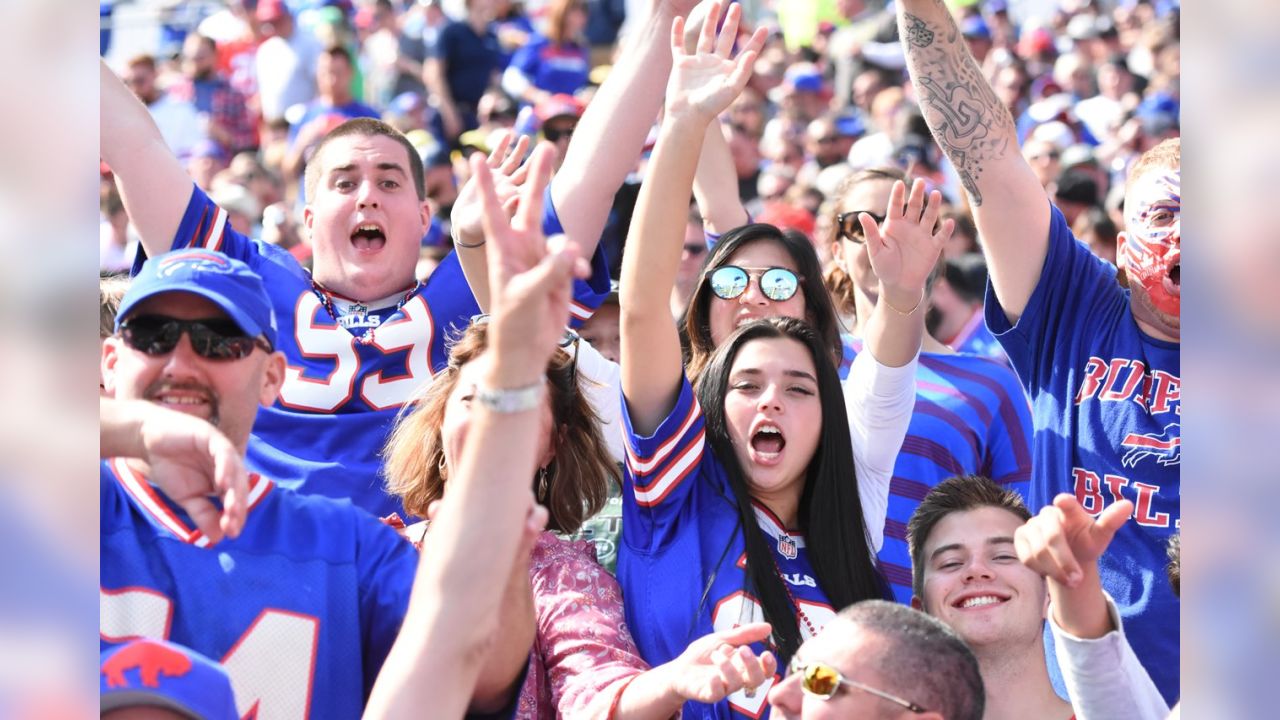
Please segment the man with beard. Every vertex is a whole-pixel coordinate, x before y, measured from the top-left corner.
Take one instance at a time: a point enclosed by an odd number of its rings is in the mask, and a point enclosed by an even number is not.
[[[1123,526],[1099,564],[1104,588],[1115,600],[1135,651],[1169,703],[1179,695],[1179,602],[1161,578],[1167,540],[1180,527],[1180,141],[1174,137],[1151,148],[1130,168],[1125,195],[1125,227],[1118,238],[1119,273],[1077,241],[1018,151],[1014,121],[988,85],[958,31],[954,19],[940,0],[901,0],[896,6],[911,78],[930,129],[955,168],[970,199],[990,269],[985,320],[1007,352],[1032,401],[1035,433],[1031,507],[1041,508],[1060,492],[1073,492],[1087,513],[1095,515],[1124,498],[1133,501],[1135,522]]]

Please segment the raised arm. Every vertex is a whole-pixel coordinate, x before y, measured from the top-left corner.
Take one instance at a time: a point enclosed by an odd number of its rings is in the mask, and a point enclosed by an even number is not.
[[[975,221],[982,236],[993,288],[1010,322],[1017,322],[1038,282],[1047,252],[1050,214],[1048,198],[1019,151],[1013,118],[988,85],[943,0],[898,0],[897,5],[898,21],[910,76],[926,120],[936,140],[954,166],[971,201]]]
[[[150,257],[169,250],[191,196],[193,183],[182,164],[172,153],[146,108],[105,63],[100,59],[100,137],[101,155],[115,174],[122,199],[131,221],[139,233],[143,247]]]
[[[536,454],[541,424],[540,401],[529,408],[519,404],[523,391],[544,394],[545,368],[568,322],[571,279],[588,273],[573,244],[547,246],[540,230],[541,201],[550,168],[544,157],[536,166],[544,169],[530,180],[514,220],[507,220],[494,191],[490,169],[481,158],[472,158],[472,171],[479,174],[486,205],[486,235],[495,247],[489,282],[495,289],[488,350],[481,382],[483,389],[500,396],[515,391],[507,408],[476,401],[456,477],[441,503],[439,517],[432,529],[431,550],[422,554],[405,622],[371,694],[365,717],[410,717],[429,707],[433,717],[462,717],[499,627],[497,620],[520,541],[524,535],[533,502],[528,480],[537,468]],[[474,563],[474,548],[484,545],[487,562]]]
[[[695,198],[706,230],[716,235],[722,235],[726,232],[749,222],[749,216],[738,195],[738,182],[729,145],[719,122],[713,122],[707,130],[697,167],[693,189]]]
[[[722,31],[717,38],[714,22],[708,22],[700,35],[696,53],[688,54],[683,50],[683,18],[675,18],[670,29],[670,51],[675,59],[667,89],[666,113],[633,216],[620,279],[622,385],[635,432],[647,435],[656,429],[676,401],[682,364],[678,333],[670,314],[668,302],[680,260],[687,205],[702,142],[708,126],[744,87],[764,35],[758,31],[735,62],[730,55],[741,11],[737,4],[731,5]],[[710,17],[718,18],[722,5],[719,0],[711,5]]]

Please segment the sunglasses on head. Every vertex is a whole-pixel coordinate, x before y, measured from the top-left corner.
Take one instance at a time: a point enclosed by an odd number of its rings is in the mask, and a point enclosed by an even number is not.
[[[249,356],[257,347],[268,353],[274,352],[272,346],[262,338],[249,336],[231,319],[214,319],[182,320],[164,316],[146,315],[128,319],[121,324],[121,336],[126,345],[149,356],[163,356],[173,351],[184,333],[188,335],[193,349],[201,357],[214,360],[238,360]]]
[[[712,292],[721,299],[730,300],[741,296],[746,290],[752,277],[756,277],[761,293],[771,300],[777,302],[785,301],[796,295],[801,278],[789,269],[779,267],[761,268],[748,268],[731,265],[723,265],[712,271],[709,276],[709,282]]]
[[[878,226],[885,221],[885,216],[876,212],[854,210],[849,212],[841,213],[836,216],[836,228],[838,237],[857,243],[865,243],[865,234],[858,218],[859,214],[865,213],[872,217]]]
[[[899,697],[844,677],[837,669],[823,663],[805,663],[794,656],[789,665],[789,674],[800,675],[801,689],[807,694],[820,698],[825,701],[834,698],[841,686],[853,687],[894,703],[918,715],[927,711],[923,707]]]
[[[577,369],[577,363],[581,336],[574,330],[567,327],[558,343],[558,347],[570,355],[570,373],[572,386],[575,390],[578,386]],[[474,325],[487,326],[491,320],[491,315],[486,312],[471,316],[470,324]]]

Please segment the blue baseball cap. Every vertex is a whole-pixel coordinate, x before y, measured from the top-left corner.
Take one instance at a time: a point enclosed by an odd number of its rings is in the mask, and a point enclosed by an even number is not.
[[[248,336],[262,336],[274,349],[277,338],[275,315],[261,277],[242,262],[220,252],[196,248],[178,250],[148,259],[134,278],[119,307],[114,328],[119,331],[121,323],[140,302],[158,294],[173,292],[188,292],[205,298],[218,305]]]
[[[100,656],[100,712],[104,714],[112,710],[140,706],[161,707],[197,720],[239,720],[234,694],[228,674],[221,665],[192,650],[170,642],[150,639],[138,639],[102,652]]]

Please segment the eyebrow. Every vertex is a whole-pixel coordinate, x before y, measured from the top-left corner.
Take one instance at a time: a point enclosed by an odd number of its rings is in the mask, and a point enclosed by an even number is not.
[[[940,547],[934,550],[929,557],[931,561],[940,555],[950,551],[963,549],[962,543],[952,543]],[[1015,542],[1011,536],[995,536],[987,539],[985,543],[988,546],[1006,544],[1012,545]]]
[[[795,378],[806,379],[816,384],[818,383],[817,379],[811,374],[804,371],[788,369],[783,371],[784,375]],[[745,368],[735,372],[734,375],[742,375],[759,376],[763,374],[763,371],[757,368]]]
[[[376,164],[375,169],[381,171],[395,171],[403,175],[407,175],[406,171],[400,164],[392,162],[385,161]],[[356,171],[357,165],[353,163],[343,165],[334,167],[329,171],[332,174]]]

